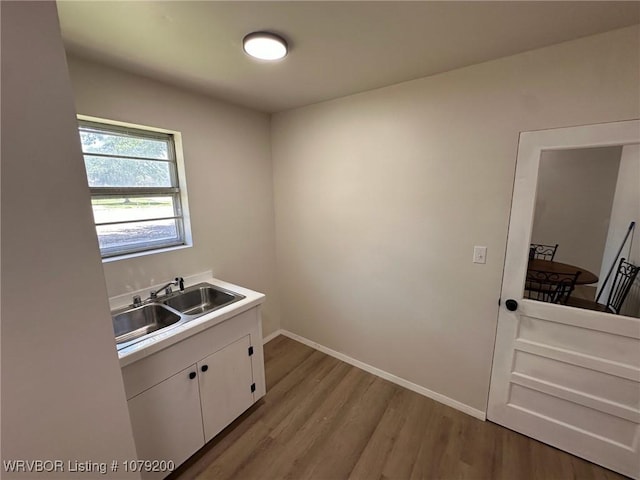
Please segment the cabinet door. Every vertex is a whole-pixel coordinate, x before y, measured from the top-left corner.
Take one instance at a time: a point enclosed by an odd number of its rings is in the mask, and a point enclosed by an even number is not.
[[[254,397],[251,386],[253,382],[251,361],[248,351],[250,344],[250,336],[246,335],[240,339],[198,362],[200,391],[205,440],[207,442],[222,430],[249,407],[254,403]]]
[[[130,415],[138,457],[142,460],[173,460],[176,466],[180,465],[204,444],[196,365],[193,365],[134,397],[128,401]],[[143,475],[145,478],[162,478],[168,474],[166,473]]]

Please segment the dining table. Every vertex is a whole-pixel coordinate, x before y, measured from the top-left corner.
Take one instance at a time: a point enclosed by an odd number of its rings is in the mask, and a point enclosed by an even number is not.
[[[555,261],[539,259],[529,259],[528,266],[528,271],[543,271],[558,274],[565,274],[574,275],[578,272],[580,272],[575,283],[577,285],[587,285],[599,282],[598,276],[586,269],[581,267],[565,263]]]

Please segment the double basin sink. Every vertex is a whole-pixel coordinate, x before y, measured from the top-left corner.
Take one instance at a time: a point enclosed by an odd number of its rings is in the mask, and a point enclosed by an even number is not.
[[[151,302],[138,306],[130,306],[119,309],[112,312],[113,325],[116,342],[118,350],[164,332],[168,329],[181,325],[206,314],[246,298],[240,294],[226,290],[208,283],[200,283],[187,288],[183,291],[169,294],[155,299]]]

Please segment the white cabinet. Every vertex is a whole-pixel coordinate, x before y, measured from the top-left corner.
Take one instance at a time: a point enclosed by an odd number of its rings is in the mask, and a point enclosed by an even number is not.
[[[124,367],[122,372],[136,447],[139,460],[173,461],[177,467],[232,422],[265,393],[264,366],[260,312],[257,306],[200,332],[149,356]],[[168,472],[143,473],[143,478],[163,478]]]
[[[204,428],[205,443],[210,440],[254,403],[254,387],[250,357],[248,351],[251,346],[249,336],[245,336],[215,353],[198,362],[200,395],[202,410],[202,421]]]
[[[128,404],[138,457],[144,459],[172,460],[178,465],[183,462],[203,445],[203,429],[200,411],[200,396],[195,364],[129,400]]]

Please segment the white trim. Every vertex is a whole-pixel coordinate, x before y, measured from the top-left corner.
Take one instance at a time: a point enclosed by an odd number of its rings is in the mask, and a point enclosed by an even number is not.
[[[89,122],[100,123],[117,126],[136,129],[173,135],[174,134],[179,134],[180,132],[163,128],[155,127],[134,123],[102,118],[103,117],[98,117],[80,114],[77,114],[76,116],[78,120]]]
[[[267,343],[275,338],[280,335],[283,335],[284,333],[285,332],[281,329],[279,329],[275,331],[263,338],[263,345]]]
[[[324,353],[393,383],[455,409],[481,420],[486,420],[486,412],[477,409],[446,396],[433,391],[402,378],[338,352],[308,339],[283,329],[279,329],[264,339],[264,344],[279,335],[283,335]]]
[[[174,246],[160,248],[141,251],[133,253],[129,253],[116,256],[102,258],[102,263],[109,263],[118,261],[123,260],[127,260],[143,256],[174,251],[193,247],[192,242],[185,240],[187,243]]]

